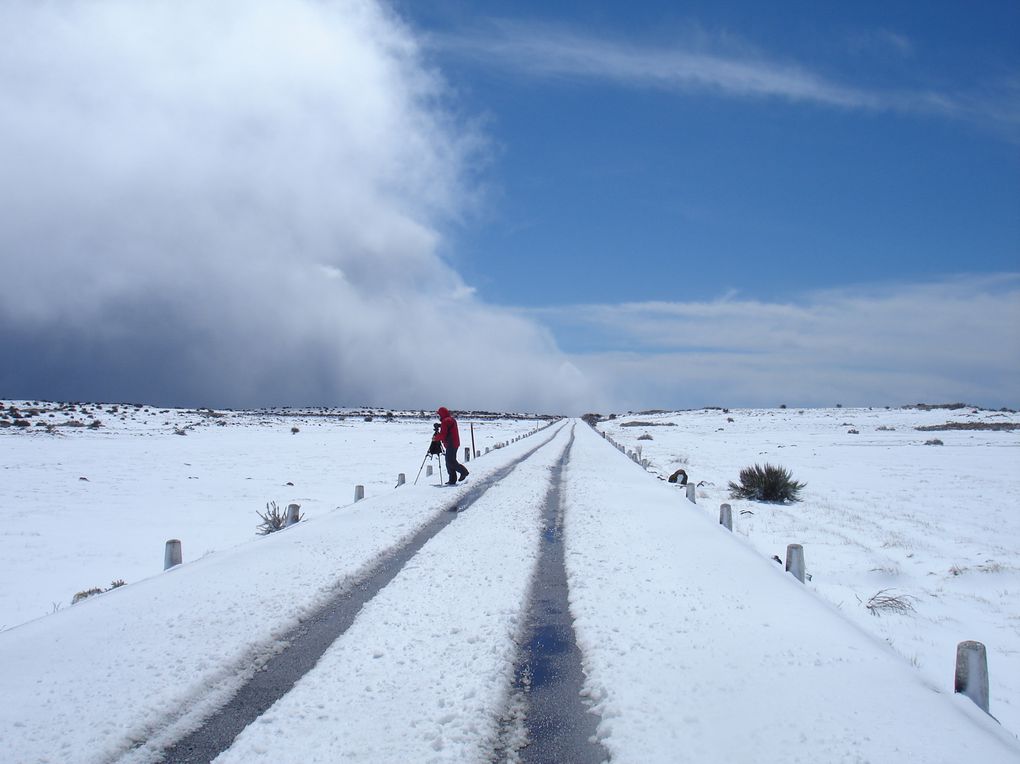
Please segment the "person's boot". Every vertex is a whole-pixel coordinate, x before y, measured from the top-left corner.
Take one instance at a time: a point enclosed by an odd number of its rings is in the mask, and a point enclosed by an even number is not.
[[[461,469],[461,473],[459,479],[459,481],[463,481],[467,478],[470,473],[467,469],[462,467]]]

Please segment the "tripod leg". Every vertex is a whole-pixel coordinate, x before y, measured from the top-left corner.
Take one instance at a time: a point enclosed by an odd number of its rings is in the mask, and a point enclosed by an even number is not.
[[[428,459],[431,454],[426,452],[426,456],[423,459],[422,465],[420,466],[419,471],[413,484],[416,485],[417,483],[426,460]]]

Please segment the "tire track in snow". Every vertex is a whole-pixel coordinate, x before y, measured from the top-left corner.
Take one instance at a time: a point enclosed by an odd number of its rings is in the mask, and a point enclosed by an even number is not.
[[[406,543],[383,558],[361,579],[346,587],[298,627],[282,638],[287,647],[272,658],[242,686],[226,704],[201,722],[201,726],[163,750],[160,760],[174,764],[209,763],[230,746],[241,731],[260,716],[292,688],[297,681],[315,666],[321,656],[352,624],[364,605],[393,580],[421,548],[487,492],[538,451],[553,441],[565,425],[561,425],[539,444],[484,480],[472,485]]]
[[[559,463],[553,468],[553,477],[543,511],[543,530],[541,550],[529,596],[528,612],[523,630],[524,636],[515,670],[514,685],[502,725],[499,746],[493,755],[496,762],[571,762],[575,764],[596,764],[608,760],[608,752],[594,740],[599,718],[580,697],[584,681],[581,652],[576,642],[568,600],[568,589],[563,543],[562,471],[568,460],[574,439],[573,425],[570,440]]]

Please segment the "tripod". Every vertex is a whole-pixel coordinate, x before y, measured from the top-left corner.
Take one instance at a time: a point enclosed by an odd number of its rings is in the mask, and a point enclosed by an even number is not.
[[[413,485],[416,485],[426,461],[430,459],[434,455],[431,451],[427,452],[419,469],[418,475],[417,475]],[[439,461],[439,470],[440,480],[442,480],[442,458]]]
[[[427,451],[415,480],[413,484],[416,485],[417,483],[426,460],[430,460],[432,456],[440,456],[442,453],[442,445],[437,441],[432,441]],[[439,459],[439,471],[440,479],[442,482],[442,459]],[[440,424],[434,424],[434,433],[437,433],[440,427]]]

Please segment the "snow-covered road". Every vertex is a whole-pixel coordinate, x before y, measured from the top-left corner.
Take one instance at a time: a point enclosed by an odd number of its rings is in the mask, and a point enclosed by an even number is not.
[[[566,457],[561,486],[570,608],[586,674],[583,693],[598,714],[598,739],[613,761],[1018,761],[1018,742],[967,700],[925,685],[907,662],[738,539],[686,505],[680,494],[630,462],[583,423],[569,421],[475,461],[467,487],[407,486],[301,523],[289,529],[83,602],[72,608],[0,633],[5,703],[0,709],[0,744],[6,762],[158,761],[160,751],[197,727],[280,649],[283,637],[342,589],[359,581],[475,484],[502,477],[419,550],[288,693],[246,728],[218,762],[403,761],[489,761],[501,742],[529,592],[542,542],[542,511],[555,467]]]

